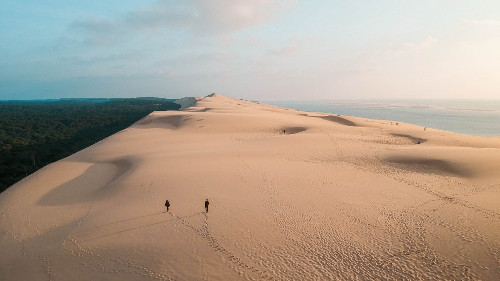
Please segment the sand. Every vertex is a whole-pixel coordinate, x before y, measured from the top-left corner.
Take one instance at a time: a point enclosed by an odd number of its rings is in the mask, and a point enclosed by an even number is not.
[[[44,168],[16,184],[0,195],[0,280],[500,280],[500,139],[466,136],[393,121],[374,120],[292,110],[216,95],[198,99],[196,104],[181,111],[155,112],[128,128],[88,148]],[[208,198],[210,202],[209,212],[205,214],[204,201]],[[167,198],[171,204],[169,213],[163,205]]]

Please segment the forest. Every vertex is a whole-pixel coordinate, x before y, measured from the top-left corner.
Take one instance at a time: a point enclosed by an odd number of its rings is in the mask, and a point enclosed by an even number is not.
[[[0,101],[0,193],[10,186],[41,168],[51,163],[66,157],[128,127],[153,111],[177,110],[181,107],[173,99],[153,98],[125,98],[121,99],[71,99],[28,101]]]

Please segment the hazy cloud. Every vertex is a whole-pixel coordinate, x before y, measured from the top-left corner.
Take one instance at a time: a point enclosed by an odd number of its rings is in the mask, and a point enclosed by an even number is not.
[[[245,38],[241,43],[246,46],[260,47],[265,45],[267,42],[267,41],[261,38],[255,37],[248,37],[250,38]]]
[[[82,56],[80,55],[68,56],[60,58],[61,62],[79,65],[92,65],[101,63],[114,62],[123,62],[139,60],[145,57],[141,54],[136,52],[135,53],[130,52],[124,53],[105,55]]]
[[[294,38],[288,42],[284,46],[270,50],[271,54],[279,56],[290,56],[295,54],[301,50],[302,40],[298,38]]]
[[[162,25],[186,27],[198,31],[216,33],[235,31],[241,29],[270,20],[276,13],[286,7],[287,2],[275,0],[255,0],[251,1],[245,0],[194,0],[172,1],[162,0],[152,7],[148,7],[129,13],[126,17],[128,22],[136,25],[156,28]]]
[[[462,19],[462,22],[468,24],[472,25],[485,26],[500,26],[500,19]]]
[[[89,18],[85,19],[80,19],[73,22],[70,26],[70,34],[63,39],[69,42],[73,41],[93,45],[109,45],[121,40],[121,39],[125,39],[127,32],[126,28],[118,23],[113,21],[95,18]],[[75,34],[79,38],[75,39]]]
[[[275,16],[293,5],[295,1],[289,0],[255,0],[251,1],[243,0],[161,0],[150,6],[144,6],[136,10],[127,13],[114,20],[102,19],[83,19],[75,21],[70,27],[71,32],[77,31],[84,37],[83,42],[104,45],[123,40],[135,35],[139,32],[146,31],[155,32],[161,30],[188,30],[197,34],[211,36],[231,33],[272,20]]]
[[[438,42],[438,39],[429,36],[429,37],[426,38],[418,42],[414,43],[408,43],[403,45],[403,49],[404,48],[408,50],[419,50],[428,48],[432,46]]]
[[[411,42],[405,43],[400,45],[387,48],[377,53],[380,53],[378,54],[391,55],[397,55],[406,54],[426,49],[434,45],[438,42],[438,39],[430,36],[416,42]]]

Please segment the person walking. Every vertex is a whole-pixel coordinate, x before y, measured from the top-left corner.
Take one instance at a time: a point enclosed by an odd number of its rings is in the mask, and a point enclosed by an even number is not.
[[[205,208],[207,213],[208,213],[208,209],[209,203],[208,199],[206,199],[205,204]]]
[[[167,209],[167,213],[169,210],[170,204],[168,200],[166,200],[165,205]]]

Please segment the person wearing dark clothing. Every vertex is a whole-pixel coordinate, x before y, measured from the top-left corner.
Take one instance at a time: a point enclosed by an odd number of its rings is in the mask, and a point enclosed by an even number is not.
[[[206,199],[205,204],[205,208],[207,213],[208,213],[208,209],[209,203],[208,199]]]
[[[169,210],[170,204],[168,200],[166,200],[165,205],[167,209],[167,213]]]

